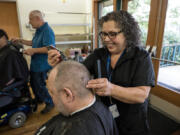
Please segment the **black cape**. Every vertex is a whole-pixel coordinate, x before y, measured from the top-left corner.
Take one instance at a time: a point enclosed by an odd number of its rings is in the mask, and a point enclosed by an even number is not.
[[[116,125],[111,113],[106,106],[103,105],[100,101],[96,101],[92,106],[74,114],[70,116],[64,116],[61,114],[59,114],[55,116],[50,120],[43,125],[38,130],[35,134],[36,135],[119,135],[118,132]]]
[[[18,82],[21,82],[26,83],[28,80],[29,73],[27,63],[21,52],[20,54],[20,48],[22,48],[22,46],[18,45],[14,45],[9,44],[0,49],[0,89],[7,87],[7,83],[14,78],[15,79],[14,83],[21,84],[23,84]]]

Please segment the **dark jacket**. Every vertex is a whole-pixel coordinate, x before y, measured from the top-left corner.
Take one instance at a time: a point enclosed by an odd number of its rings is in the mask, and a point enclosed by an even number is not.
[[[112,115],[105,105],[98,101],[96,101],[93,105],[88,108],[85,109],[70,116],[64,116],[61,114],[59,114],[54,117],[42,126],[41,127],[36,133],[35,135],[119,135],[117,129],[116,125],[112,116]]]
[[[125,51],[118,61],[114,69],[111,68],[111,82],[114,84],[125,87],[147,86],[154,86],[155,84],[155,77],[153,67],[150,56],[149,55],[145,50],[139,47],[134,47]],[[118,110],[120,114],[120,117],[116,118],[117,123],[121,135],[142,135],[147,133],[148,132],[147,111],[147,107],[148,103],[147,99],[144,103],[140,104],[132,104],[124,103],[120,101],[113,98],[112,97],[112,102],[117,105]],[[107,70],[107,60],[109,53],[107,49],[105,48],[101,48],[96,50],[90,55],[87,58],[84,62],[85,66],[87,67],[91,74],[93,74],[96,79],[98,76],[97,60],[99,59],[101,62],[101,69],[102,77],[109,78]],[[111,105],[109,97],[100,97],[103,103],[109,106]]]
[[[0,90],[8,86],[6,85],[10,80],[14,78],[15,79],[13,84],[14,86],[12,87],[16,87],[16,83],[18,85],[22,85],[23,83],[27,83],[29,74],[27,63],[25,59],[22,54],[22,53],[19,52],[19,46],[16,46],[9,44],[0,49]]]

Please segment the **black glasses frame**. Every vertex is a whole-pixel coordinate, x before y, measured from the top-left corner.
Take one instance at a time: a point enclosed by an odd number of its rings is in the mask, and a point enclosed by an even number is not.
[[[107,35],[109,38],[109,39],[113,39],[116,38],[117,35],[123,32],[121,31],[117,32],[107,32],[109,33],[105,32],[100,32],[99,35],[103,40]]]

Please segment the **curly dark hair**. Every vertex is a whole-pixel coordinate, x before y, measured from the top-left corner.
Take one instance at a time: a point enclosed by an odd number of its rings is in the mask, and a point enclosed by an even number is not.
[[[140,46],[141,44],[141,39],[140,41],[141,36],[141,32],[138,24],[133,17],[133,16],[126,11],[120,10],[121,11],[117,11],[111,12],[104,16],[99,20],[99,26],[101,30],[102,28],[104,23],[110,21],[114,21],[116,23],[116,27],[122,31],[125,37],[126,47],[129,48],[136,46]]]
[[[0,38],[4,36],[6,36],[4,37],[8,40],[9,39],[7,33],[2,29],[0,29]]]

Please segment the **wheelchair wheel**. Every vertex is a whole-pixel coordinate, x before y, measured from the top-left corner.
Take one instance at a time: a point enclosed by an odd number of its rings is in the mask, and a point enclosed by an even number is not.
[[[13,128],[18,128],[22,126],[24,124],[26,120],[26,114],[23,112],[17,112],[15,113],[10,117],[9,122],[9,126]]]

